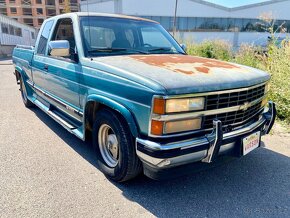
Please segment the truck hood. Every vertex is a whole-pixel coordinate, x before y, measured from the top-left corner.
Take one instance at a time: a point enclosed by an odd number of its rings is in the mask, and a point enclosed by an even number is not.
[[[255,85],[266,81],[270,78],[269,74],[263,71],[249,67],[227,62],[187,55],[181,55],[164,54],[160,55],[138,55],[120,56],[100,57],[93,60],[99,64],[107,68],[105,69],[111,68],[118,69],[129,74],[135,74],[145,79],[148,79],[157,83],[164,87],[168,95],[204,92],[231,89]]]

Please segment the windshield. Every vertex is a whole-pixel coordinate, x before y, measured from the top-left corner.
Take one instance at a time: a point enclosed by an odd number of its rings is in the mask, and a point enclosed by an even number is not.
[[[113,55],[136,54],[175,54],[180,53],[184,54],[183,50],[167,31],[159,24],[152,22],[140,20],[117,18],[111,17],[89,16],[82,16],[80,20],[81,33],[84,46],[85,54],[87,56],[100,56]]]

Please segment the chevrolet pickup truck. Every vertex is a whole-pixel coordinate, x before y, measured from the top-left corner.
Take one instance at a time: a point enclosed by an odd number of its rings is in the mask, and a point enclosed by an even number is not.
[[[152,178],[156,178],[168,169],[179,169],[195,163],[210,165],[222,156],[242,157],[260,146],[261,136],[268,133],[272,127],[276,116],[275,104],[267,99],[270,77],[268,73],[249,67],[226,62],[187,55],[185,46],[179,45],[169,33],[157,22],[130,16],[90,13],[70,13],[46,19],[38,35],[35,47],[17,46],[13,52],[16,80],[19,85],[25,107],[37,106],[67,130],[82,140],[91,139],[99,168],[107,177],[115,181],[122,182],[133,178],[142,172]]]

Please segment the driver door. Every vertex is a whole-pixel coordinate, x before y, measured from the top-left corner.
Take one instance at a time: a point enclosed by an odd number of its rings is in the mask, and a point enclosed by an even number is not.
[[[79,121],[82,119],[79,114],[80,109],[79,92],[79,79],[83,69],[75,57],[77,56],[77,52],[75,40],[74,36],[73,21],[69,18],[64,18],[58,20],[51,37],[50,41],[61,40],[65,40],[69,41],[70,45],[70,57],[54,57],[47,54],[45,58],[46,79],[46,83],[43,84],[43,89],[51,95],[53,104],[60,110],[64,112]]]

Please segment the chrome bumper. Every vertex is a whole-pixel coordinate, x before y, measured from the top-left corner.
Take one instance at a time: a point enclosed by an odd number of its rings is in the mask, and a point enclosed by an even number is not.
[[[223,133],[222,128],[222,122],[218,120],[213,120],[213,132],[205,136],[188,140],[164,144],[147,140],[136,138],[136,153],[143,163],[157,169],[163,169],[200,161],[210,163],[217,158],[218,155],[227,153],[236,147],[241,145],[241,141],[240,138],[255,131],[261,131],[261,136],[269,133],[275,121],[276,113],[275,103],[269,101],[269,110],[261,115],[258,121],[255,122],[228,133]]]

